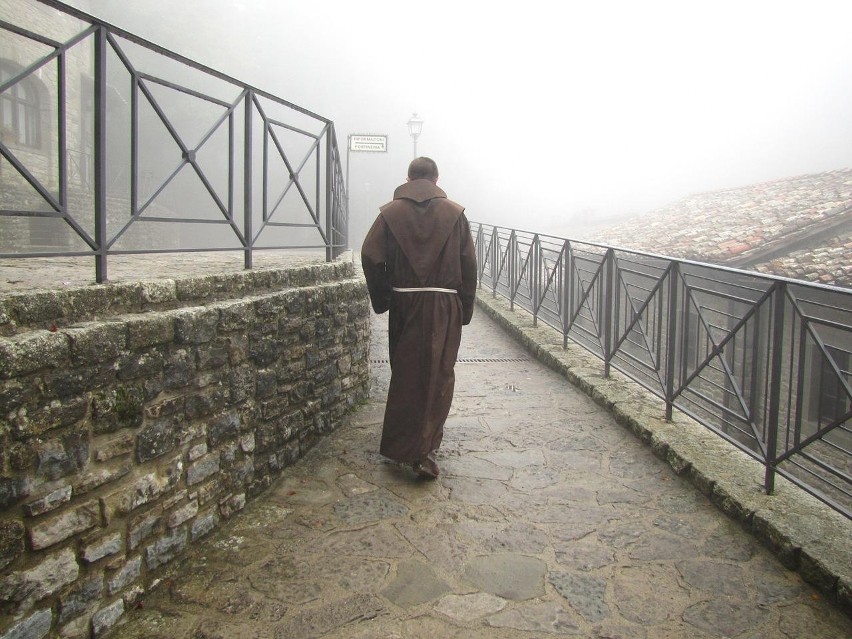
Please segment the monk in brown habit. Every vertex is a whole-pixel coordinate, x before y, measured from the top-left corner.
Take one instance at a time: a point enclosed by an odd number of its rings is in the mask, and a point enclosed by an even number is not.
[[[468,222],[462,206],[448,199],[444,191],[437,186],[438,170],[434,160],[420,156],[411,162],[406,183],[396,188],[393,200],[380,208],[380,213],[367,235],[362,248],[362,263],[373,308],[379,314],[389,311],[388,329],[391,376],[380,448],[381,454],[398,462],[410,464],[420,476],[434,478],[440,473],[433,454],[440,446],[454,391],[454,366],[460,344],[462,326],[471,322],[476,288],[476,256]]]

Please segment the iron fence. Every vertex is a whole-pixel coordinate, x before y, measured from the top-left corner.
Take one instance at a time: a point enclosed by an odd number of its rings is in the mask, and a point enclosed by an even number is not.
[[[587,242],[471,223],[477,250],[480,287],[486,287],[560,332],[566,347],[569,339],[601,359],[607,377],[613,367],[664,400],[667,420],[676,407],[765,465],[765,489],[771,493],[778,473],[847,516],[852,518],[852,392],[850,377],[852,357],[852,290],[818,285]]]
[[[253,252],[260,250],[324,250],[327,261],[336,258],[348,245],[348,215],[340,155],[333,122],[303,108],[202,65],[53,0],[1,0],[0,9],[0,258],[94,256],[96,281],[106,281],[109,255],[196,251],[243,251],[246,268],[251,268]]]

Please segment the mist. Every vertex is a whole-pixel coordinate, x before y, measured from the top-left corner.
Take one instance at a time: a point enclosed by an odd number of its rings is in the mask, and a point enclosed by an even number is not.
[[[77,0],[68,3],[126,30],[333,120],[344,161],[348,134],[387,134],[389,152],[349,154],[351,241],[356,248],[379,208],[403,180],[414,149],[405,124],[415,111],[425,122],[416,152],[436,159],[441,173],[439,185],[466,208],[468,219],[571,237],[572,231],[660,207],[690,194],[796,175],[852,166],[852,48],[847,44],[852,7],[847,1],[690,3],[650,1],[642,2],[557,3],[533,0],[503,10],[479,3],[440,0],[403,4],[382,0],[351,2],[281,2],[277,0]]]

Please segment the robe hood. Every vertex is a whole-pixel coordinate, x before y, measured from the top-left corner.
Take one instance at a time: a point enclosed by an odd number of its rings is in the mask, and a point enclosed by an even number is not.
[[[433,182],[427,179],[416,179],[405,183],[395,189],[393,199],[408,199],[418,203],[423,203],[436,197],[445,198],[447,197],[446,193]]]
[[[403,184],[395,189],[393,201],[381,207],[381,213],[401,249],[405,254],[421,284],[426,282],[440,256],[442,249],[464,210],[462,206],[448,199],[445,192],[429,179],[416,179]],[[432,250],[424,250],[429,245]]]

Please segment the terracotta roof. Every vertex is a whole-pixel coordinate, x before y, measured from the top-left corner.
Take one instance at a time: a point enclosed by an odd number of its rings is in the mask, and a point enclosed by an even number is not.
[[[586,237],[598,242],[694,260],[751,269],[767,273],[852,288],[852,168],[765,182],[733,189],[692,195],[667,206],[597,231]]]

